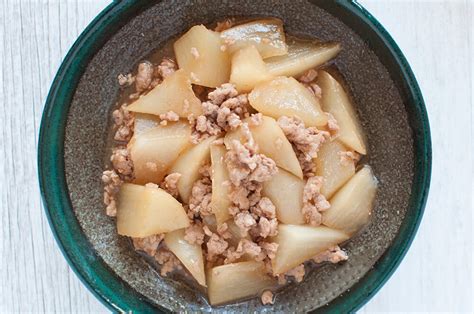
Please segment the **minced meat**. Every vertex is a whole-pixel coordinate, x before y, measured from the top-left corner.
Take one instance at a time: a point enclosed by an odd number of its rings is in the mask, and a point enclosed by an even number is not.
[[[273,293],[269,290],[265,290],[262,294],[261,296],[261,300],[263,305],[272,304],[274,304],[274,297]]]
[[[203,113],[197,117],[189,116],[188,119],[190,122],[193,130],[191,139],[193,143],[197,143],[210,136],[217,135],[229,130],[232,130],[238,127],[241,123],[241,119],[249,115],[247,107],[248,103],[247,95],[243,94],[239,95],[233,84],[227,83],[208,93],[208,101],[201,102]]]
[[[108,216],[115,217],[117,212],[117,207],[115,196],[118,192],[121,185],[124,182],[114,170],[105,170],[102,175],[102,180],[104,184],[104,203],[106,206],[106,213]]]
[[[167,274],[176,270],[180,270],[183,268],[181,263],[177,257],[171,252],[165,248],[161,246],[158,250],[154,256],[155,259],[161,267],[160,273],[162,276],[166,276]]]
[[[298,78],[299,81],[303,83],[309,83],[313,82],[316,78],[318,74],[316,70],[314,69],[309,69]]]
[[[274,205],[268,197],[263,197],[258,201],[257,205],[252,207],[251,210],[254,215],[264,217],[270,219],[272,219],[276,217],[276,209]]]
[[[279,125],[288,139],[292,143],[303,171],[306,177],[314,176],[314,166],[313,159],[317,157],[317,154],[322,143],[323,143],[330,137],[330,133],[326,131],[321,131],[314,127],[305,127],[304,122],[300,119],[296,117],[281,116],[278,120]]]
[[[340,128],[337,121],[334,116],[330,113],[326,113],[327,117],[328,117],[327,126],[332,138],[333,138],[337,137],[339,132]]]
[[[163,59],[160,64],[156,67],[155,68],[155,74],[154,72],[155,78],[159,76],[163,79],[167,78],[177,70],[177,65],[175,61],[171,59],[167,58],[163,58]]]
[[[321,186],[322,186],[323,178],[319,176],[309,177],[304,187],[303,194],[303,205],[302,212],[306,223],[309,223],[310,225],[317,226],[321,224],[322,217],[321,212],[322,212],[330,208],[330,204],[326,199],[320,192]]]
[[[327,262],[334,263],[338,263],[342,261],[347,261],[348,257],[347,253],[342,250],[338,245],[336,245],[332,247],[323,252],[322,252],[317,255],[313,257],[313,261],[317,263]]]
[[[124,147],[118,147],[113,150],[110,160],[114,169],[121,177],[125,179],[129,179],[133,177],[133,164],[128,149]]]
[[[138,66],[137,74],[135,80],[135,86],[137,93],[141,93],[148,90],[153,79],[154,73],[154,69],[153,64],[147,61],[143,61],[145,62],[141,62]]]
[[[192,244],[196,244],[200,245],[203,244],[204,240],[204,236],[205,236],[202,224],[199,220],[193,222],[190,226],[185,229],[185,234],[184,238],[188,243]]]
[[[300,282],[304,279],[305,273],[305,268],[304,264],[301,264],[295,267],[296,268],[291,269],[285,273],[285,276],[289,277],[293,277],[295,281],[299,283]]]
[[[230,186],[230,190],[229,197],[234,206],[230,210],[236,224],[240,228],[241,234],[245,235],[250,231],[250,236],[264,238],[271,236],[276,235],[278,223],[275,217],[275,208],[270,199],[266,198],[262,198],[261,193],[263,187],[263,183],[271,178],[278,170],[274,161],[263,154],[258,153],[258,146],[255,141],[247,123],[241,123],[241,129],[243,137],[243,142],[236,140],[231,141],[228,145],[225,160],[229,174]],[[257,116],[251,118],[252,123],[260,123],[261,117]]]
[[[160,185],[161,188],[166,191],[174,197],[177,198],[179,193],[177,184],[182,175],[179,173],[171,173],[166,176],[163,181]]]
[[[278,233],[278,222],[276,218],[270,219],[270,220],[265,217],[260,217],[258,223],[258,234],[261,238],[272,237],[277,235]]]
[[[224,222],[224,223],[218,225],[216,229],[217,234],[219,234],[222,238],[227,240],[228,239],[232,238],[232,234],[230,232],[228,226],[228,224]]]
[[[158,249],[159,244],[160,244],[164,237],[164,234],[156,234],[158,235],[153,235],[143,238],[132,238],[132,241],[135,249],[138,250],[142,251],[146,253],[151,256],[154,256]]]
[[[235,224],[240,228],[241,232],[241,234],[246,235],[249,230],[253,227],[257,225],[257,223],[254,217],[247,211],[243,211],[235,215],[234,220]]]
[[[130,73],[129,73],[125,75],[123,74],[119,74],[117,78],[120,86],[128,86],[132,85],[135,81],[135,77]]]
[[[212,184],[209,172],[209,166],[206,165],[201,168],[200,172],[202,177],[194,183],[191,191],[191,195],[189,201],[189,205],[188,216],[192,219],[196,217],[201,217],[206,216],[211,214],[211,208]]]
[[[169,111],[169,112],[162,114],[159,115],[160,120],[161,119],[160,124],[165,126],[169,123],[167,122],[175,122],[179,120],[179,115],[173,111]]]
[[[340,151],[342,152],[338,152],[339,158],[340,156],[340,161],[341,165],[345,165],[345,166],[356,163],[359,161],[361,156],[357,152],[351,151]]]
[[[297,79],[318,99],[321,99],[322,95],[322,91],[319,85],[314,82],[318,75],[318,72],[314,69],[309,69],[302,75]]]
[[[210,262],[216,261],[218,257],[223,255],[226,251],[228,247],[228,242],[223,237],[218,234],[213,232],[206,226],[204,225],[203,230],[207,237],[206,246],[206,260]]]
[[[274,259],[276,257],[276,253],[278,248],[278,243],[272,242],[266,242],[263,241],[259,242],[260,247],[261,247],[270,260]]]
[[[112,115],[113,116],[115,133],[114,140],[121,142],[128,142],[131,138],[133,134],[134,119],[134,115],[127,110],[127,105],[123,104],[120,108],[115,110]]]
[[[322,97],[322,91],[319,85],[315,83],[310,83],[308,84],[304,84],[309,91],[318,99],[321,99]]]

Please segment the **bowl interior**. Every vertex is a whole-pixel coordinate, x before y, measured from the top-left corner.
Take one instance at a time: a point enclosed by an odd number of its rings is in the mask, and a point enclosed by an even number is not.
[[[276,16],[284,21],[286,31],[291,34],[341,42],[343,49],[335,63],[345,80],[357,106],[357,110],[368,138],[369,150],[368,162],[372,167],[380,183],[371,224],[345,246],[350,258],[347,262],[340,265],[326,265],[307,275],[303,283],[289,286],[277,295],[275,305],[263,307],[257,299],[212,309],[218,311],[281,311],[296,312],[314,310],[322,307],[351,288],[371,270],[396,237],[410,207],[410,196],[414,184],[415,162],[413,123],[409,121],[407,92],[399,77],[390,72],[392,67],[376,47],[360,34],[365,31],[351,28],[329,12],[337,12],[337,3],[332,8],[323,2],[315,4],[305,1],[224,1],[211,0],[207,1],[163,1],[153,4],[143,4],[117,33],[111,36],[87,64],[75,91],[67,117],[64,145],[64,161],[68,192],[75,215],[93,250],[124,283],[123,288],[136,290],[144,301],[163,309],[173,310],[207,311],[211,309],[202,296],[186,285],[169,278],[161,278],[153,268],[133,250],[128,240],[117,235],[114,219],[106,216],[102,202],[102,186],[100,175],[107,165],[109,151],[106,146],[111,124],[111,112],[115,108],[119,93],[117,74],[131,72],[138,62],[193,25],[211,23],[232,16],[243,17]]]

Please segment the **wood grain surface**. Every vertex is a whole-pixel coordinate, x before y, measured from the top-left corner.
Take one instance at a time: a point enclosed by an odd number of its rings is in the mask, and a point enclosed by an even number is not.
[[[421,86],[428,110],[431,126],[433,146],[433,170],[430,194],[422,224],[413,245],[399,268],[385,286],[362,308],[361,313],[386,312],[471,312],[473,291],[472,238],[474,185],[472,181],[474,141],[472,135],[474,78],[473,47],[473,1],[451,1],[365,0],[360,2],[387,28],[406,55]],[[69,48],[86,26],[111,0],[0,0],[0,101],[3,112],[0,116],[0,164],[4,175],[0,180],[0,259],[0,313],[30,312],[85,313],[108,312],[82,284],[69,267],[56,244],[42,208],[37,180],[36,156],[38,131],[44,102],[53,77]]]

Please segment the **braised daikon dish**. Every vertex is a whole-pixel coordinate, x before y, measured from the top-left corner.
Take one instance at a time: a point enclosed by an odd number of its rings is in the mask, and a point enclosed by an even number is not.
[[[369,165],[359,161],[367,153],[367,145],[354,103],[333,60],[343,48],[337,43],[295,37],[285,34],[282,20],[273,18],[235,22],[231,19],[218,23],[216,27],[194,26],[170,45],[166,56],[162,51],[142,62],[130,73],[120,74],[121,98],[112,116],[114,126],[111,135],[110,164],[102,174],[106,214],[116,218],[117,234],[130,238],[135,249],[156,262],[157,276],[168,276],[193,282],[213,306],[259,297],[263,304],[273,304],[280,290],[291,282],[301,282],[307,272],[322,263],[342,263],[351,257],[340,247],[369,222],[378,183]]]

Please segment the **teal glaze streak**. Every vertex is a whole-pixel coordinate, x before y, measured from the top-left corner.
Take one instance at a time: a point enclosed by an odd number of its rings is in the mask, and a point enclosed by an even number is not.
[[[46,102],[40,129],[38,157],[39,181],[44,206],[49,223],[63,254],[73,270],[90,291],[110,310],[116,312],[154,313],[165,312],[165,308],[158,308],[120,279],[95,252],[83,233],[73,211],[68,192],[64,171],[64,139],[67,116],[74,91],[88,62],[112,34],[118,30],[129,18],[152,5],[154,1],[140,0],[116,0],[97,16],[79,37],[66,56],[54,80]],[[431,170],[431,143],[428,119],[421,92],[409,64],[392,38],[376,19],[357,2],[344,0],[328,1],[315,0],[314,3],[336,16],[366,39],[369,46],[373,49],[390,72],[393,80],[401,85],[397,86],[404,100],[413,132],[415,161],[414,180],[409,209],[398,234],[391,245],[373,268],[352,288],[315,312],[334,313],[354,312],[368,301],[390,277],[405,255],[413,239],[421,221],[428,193]]]

